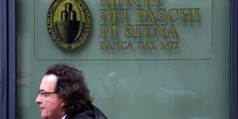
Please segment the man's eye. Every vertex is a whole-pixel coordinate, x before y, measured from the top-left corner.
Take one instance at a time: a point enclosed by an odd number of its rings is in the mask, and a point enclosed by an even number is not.
[[[45,97],[47,97],[49,95],[46,93],[41,94]]]

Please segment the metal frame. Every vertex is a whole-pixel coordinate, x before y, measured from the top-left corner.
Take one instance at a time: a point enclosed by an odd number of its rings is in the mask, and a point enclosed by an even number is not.
[[[0,32],[0,54],[1,52],[0,59],[0,65],[1,69],[0,76],[0,89],[1,87],[0,94],[0,119],[16,119],[16,74],[16,59],[17,61],[16,54],[16,23],[15,2],[15,0],[1,0],[0,3],[0,27],[1,31]]]
[[[1,0],[0,3],[0,55],[0,65],[1,69],[0,74],[0,119],[16,119],[16,98],[16,62],[17,58],[16,54],[16,14],[15,10],[16,8],[15,4],[16,0]],[[238,14],[235,12],[238,11],[238,4],[237,0],[231,0],[231,56],[231,96],[230,115],[230,119],[238,119],[238,90],[237,86],[238,82],[237,77],[237,50],[238,50],[237,46],[238,34],[237,35],[238,29],[237,31],[238,25],[237,26],[238,18]]]
[[[237,0],[231,0],[231,35],[230,33],[231,37],[231,96],[230,113],[230,119],[238,119],[238,90],[237,86],[238,82],[237,77],[237,55],[238,47],[237,49],[238,33],[238,23],[237,25],[238,19],[238,12],[237,14],[238,8],[238,4]]]
[[[6,4],[7,6],[6,0],[1,0],[0,3],[0,36],[0,68],[1,68],[0,75],[0,119],[5,119],[8,117],[6,116],[7,110],[7,93],[6,91],[7,87],[6,83],[7,84],[6,80],[7,78],[7,53],[6,49],[7,43],[7,25],[6,26],[7,18],[6,20],[7,13],[6,8],[7,10]]]

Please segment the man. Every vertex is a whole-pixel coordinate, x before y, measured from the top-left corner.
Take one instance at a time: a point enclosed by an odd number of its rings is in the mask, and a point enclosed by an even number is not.
[[[107,117],[97,108],[93,105],[92,104],[92,99],[90,96],[89,91],[86,85],[84,79],[85,81],[83,74],[82,76],[82,72],[74,68],[64,64],[56,64],[51,66],[50,66],[46,72],[41,82],[40,88],[39,90],[39,94],[36,99],[36,102],[39,106],[41,113],[41,117],[44,119],[107,119]]]

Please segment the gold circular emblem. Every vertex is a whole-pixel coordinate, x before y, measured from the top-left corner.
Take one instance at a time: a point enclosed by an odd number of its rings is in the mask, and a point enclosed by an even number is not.
[[[48,31],[53,41],[60,47],[67,49],[74,49],[79,47],[85,42],[90,29],[90,15],[89,10],[85,1],[81,0],[54,0],[49,9],[47,19],[48,25]]]

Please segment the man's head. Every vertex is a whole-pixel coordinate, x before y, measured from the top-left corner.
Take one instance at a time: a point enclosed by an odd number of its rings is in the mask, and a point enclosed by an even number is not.
[[[40,92],[37,98],[36,99],[36,103],[40,105],[39,106],[41,111],[41,116],[46,119],[50,118],[55,119],[61,117],[65,114],[72,115],[78,112],[79,112],[89,104],[91,104],[91,98],[89,94],[89,91],[84,81],[84,76],[83,78],[82,72],[74,68],[64,64],[56,64],[51,66],[50,66],[46,72],[42,80],[40,87]]]

